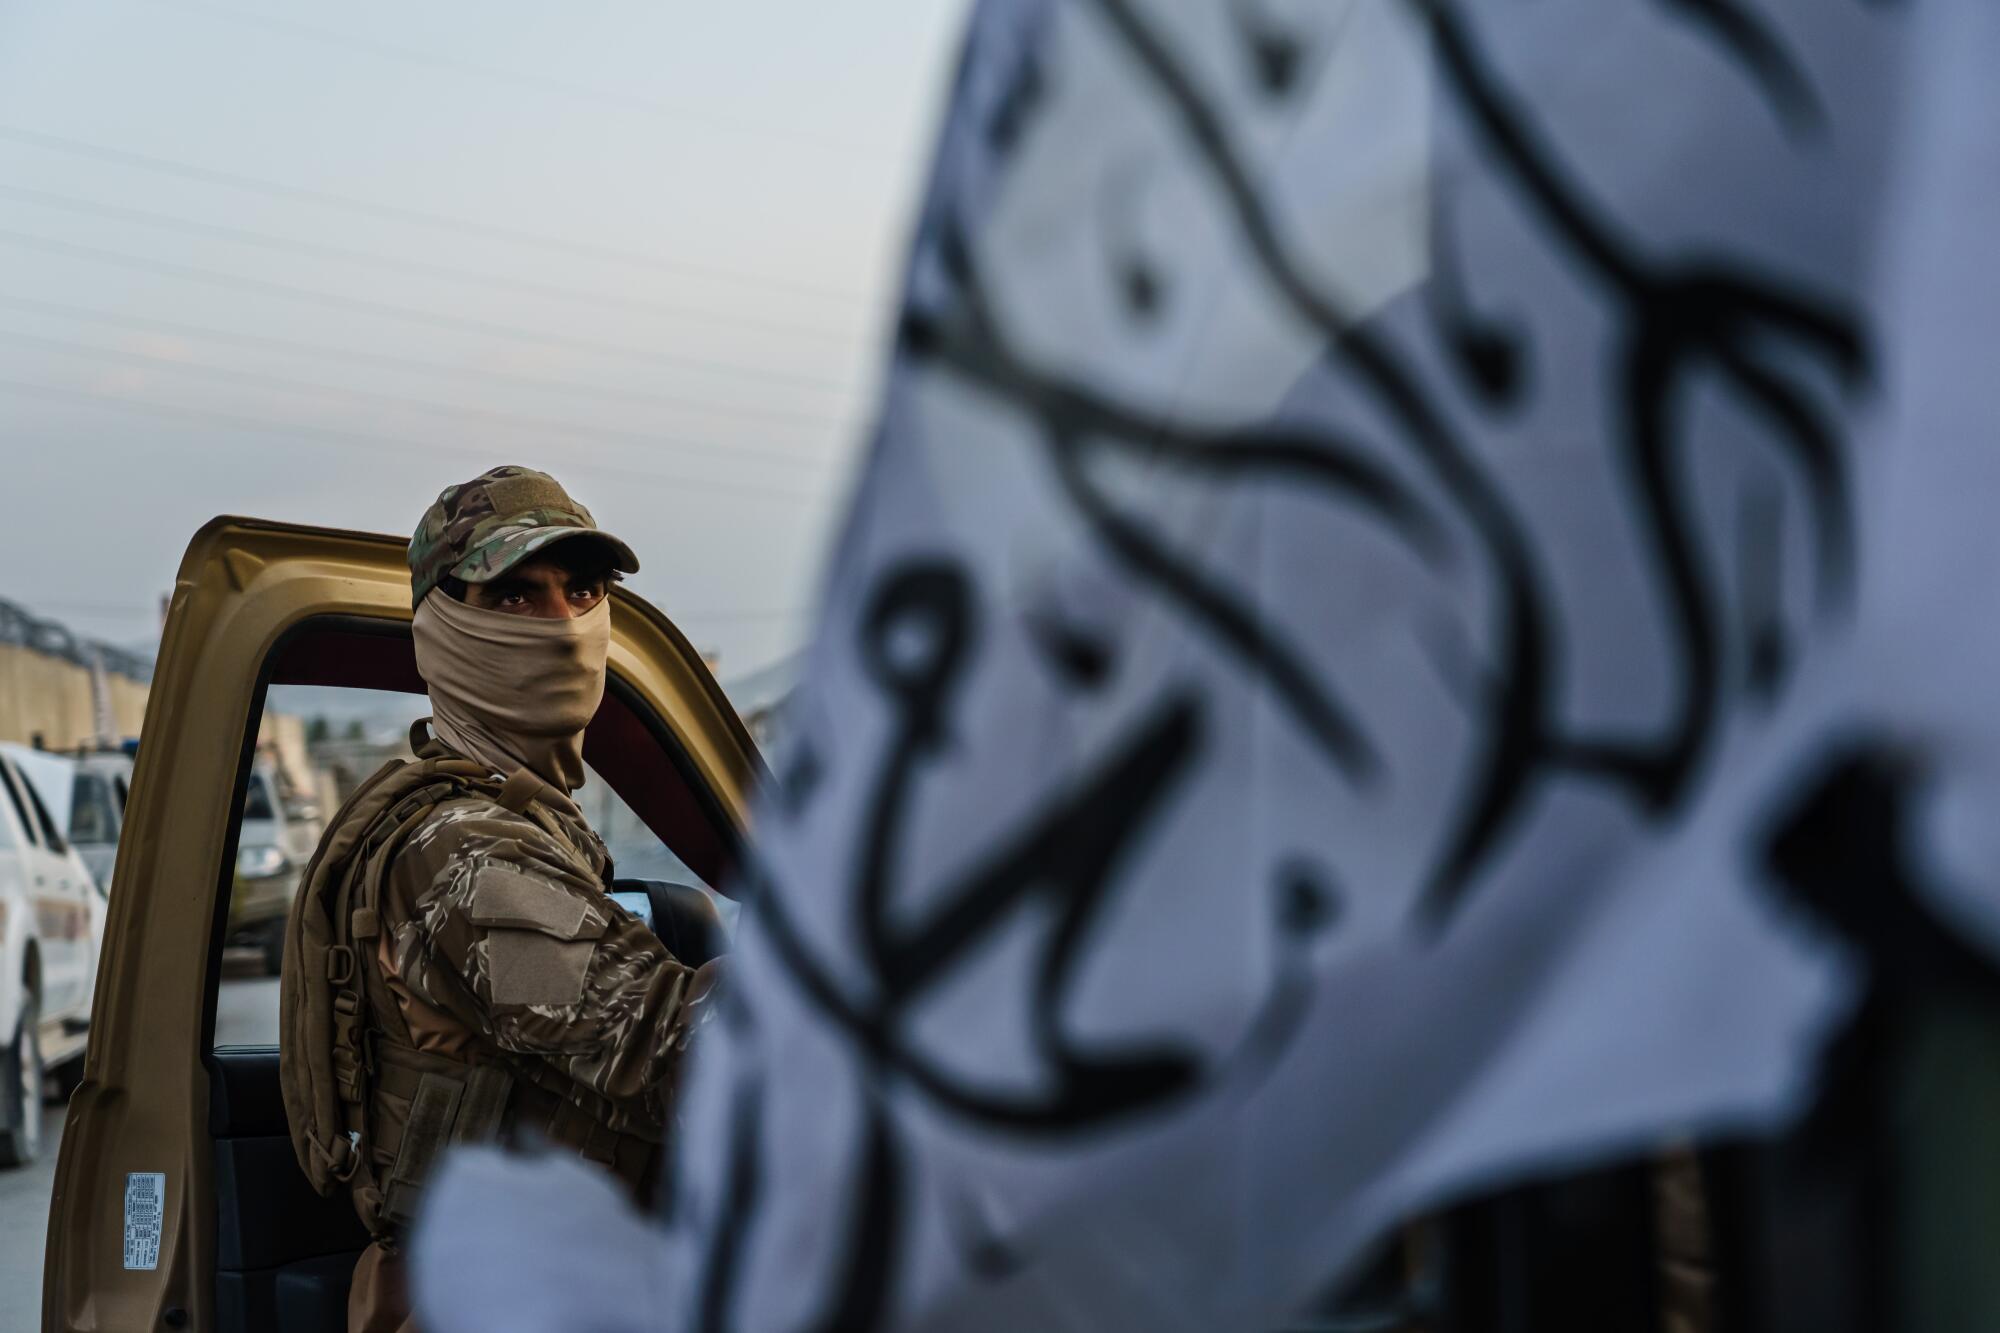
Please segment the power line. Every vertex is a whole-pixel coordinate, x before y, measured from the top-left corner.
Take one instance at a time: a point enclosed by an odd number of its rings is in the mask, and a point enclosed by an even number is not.
[[[353,249],[171,216],[146,210],[106,204],[18,186],[0,185],[0,195],[63,211],[135,223],[256,246],[522,292],[608,308],[730,325],[765,333],[833,340],[850,340],[853,335],[844,331],[768,322],[721,311],[699,309],[576,289],[559,284],[494,274],[398,256]]]
[[[394,438],[334,428],[276,422],[236,414],[27,381],[0,379],[0,390],[61,401],[108,406],[137,415],[183,419],[294,439],[307,439],[392,453],[405,460],[413,454],[446,453],[492,461],[492,450]],[[822,498],[822,493],[722,482],[704,478],[679,477],[581,459],[565,459],[563,466],[655,486],[672,487],[691,494],[734,494],[752,498],[810,501]]]
[[[678,621],[704,621],[728,623],[759,622],[797,619],[811,614],[811,608],[786,608],[771,610],[720,611],[677,611],[674,618]]]
[[[702,401],[648,391],[421,360],[262,335],[253,335],[144,316],[102,311],[0,293],[0,305],[134,331],[143,330],[231,345],[423,375],[473,380],[513,388],[535,388],[643,405],[747,419],[826,425],[830,419],[827,413]],[[845,433],[847,427],[838,427],[835,434]]]
[[[655,353],[620,344],[551,333],[515,325],[463,318],[366,298],[341,295],[187,265],[172,263],[0,228],[0,241],[40,250],[208,284],[461,332],[571,349],[682,368],[817,389],[836,389],[843,387],[833,381],[783,372]]]
[[[35,605],[59,607],[62,617],[106,619],[156,618],[160,610],[159,604],[99,602],[62,595],[41,595],[32,599],[16,596],[10,599],[25,607],[32,601]],[[812,607],[790,607],[769,609],[675,610],[673,617],[676,623],[697,621],[715,623],[760,623],[798,619],[812,614]]]
[[[159,610],[158,604],[96,602],[58,595],[38,597],[38,604],[59,606],[63,615],[73,617],[120,618],[157,617]],[[744,609],[677,611],[673,614],[676,622],[695,621],[722,623],[754,623],[797,619],[812,614],[811,607],[790,607],[773,609]],[[15,597],[15,601],[26,604],[26,599]]]
[[[221,380],[419,411],[451,418],[542,432],[556,436],[592,437],[623,445],[721,454],[732,459],[754,459],[790,466],[828,466],[832,460],[779,451],[665,439],[642,432],[522,415],[322,384],[290,377],[182,361],[158,355],[77,343],[30,334],[0,330],[0,341],[108,362],[165,370],[172,373],[202,375]]]
[[[761,274],[667,259],[657,255],[350,197],[341,194],[203,166],[0,123],[0,139],[52,151],[286,199],[407,224],[442,229],[459,236],[482,236],[501,241],[631,266],[770,287],[798,294],[853,303],[865,302],[863,294]]]
[[[788,126],[757,123],[716,116],[697,107],[629,94],[620,94],[547,76],[503,68],[397,45],[297,21],[195,0],[173,0],[169,7],[389,60],[432,68],[635,112],[702,124],[716,130],[790,140],[821,149],[835,149],[847,155],[882,161],[887,157],[878,150]]]

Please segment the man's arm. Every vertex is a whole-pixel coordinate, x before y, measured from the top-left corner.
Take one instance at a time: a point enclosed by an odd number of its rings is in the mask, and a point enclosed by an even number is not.
[[[693,976],[640,921],[614,904],[549,835],[532,821],[483,802],[450,806],[398,856],[390,871],[388,893],[402,906],[392,931],[391,954],[396,975],[417,999],[445,1011],[510,1053],[547,1060],[577,1083],[613,1102],[629,1120],[616,1128],[660,1128],[666,1121],[676,1066],[690,1019],[689,988]]]

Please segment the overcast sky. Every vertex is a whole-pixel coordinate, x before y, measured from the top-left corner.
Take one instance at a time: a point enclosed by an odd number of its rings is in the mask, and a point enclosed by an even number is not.
[[[866,424],[906,231],[965,8],[964,0],[564,0],[11,0],[0,17],[0,594],[98,638],[146,641],[189,534],[214,514],[233,513],[406,534],[439,488],[503,461],[549,468],[642,556],[635,584],[736,675],[794,647]]]

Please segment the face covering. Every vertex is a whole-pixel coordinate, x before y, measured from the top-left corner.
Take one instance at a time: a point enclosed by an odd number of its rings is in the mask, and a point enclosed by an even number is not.
[[[475,608],[433,589],[418,608],[413,623],[417,667],[428,685],[435,734],[446,746],[507,776],[523,766],[566,793],[583,785],[582,734],[603,696],[610,629],[608,598],[581,616],[560,621]]]

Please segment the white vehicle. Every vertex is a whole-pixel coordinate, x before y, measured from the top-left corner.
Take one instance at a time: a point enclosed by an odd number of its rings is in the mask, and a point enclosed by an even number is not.
[[[41,1148],[42,1107],[52,1073],[59,1090],[82,1065],[105,919],[105,898],[92,873],[62,832],[68,819],[75,761],[0,743],[0,1166],[17,1166],[34,1160]]]
[[[247,779],[239,831],[237,865],[225,936],[225,948],[257,950],[267,973],[275,977],[281,970],[285,926],[301,873],[317,846],[319,826],[303,816],[312,812],[284,799],[277,770],[268,761],[256,761]]]

